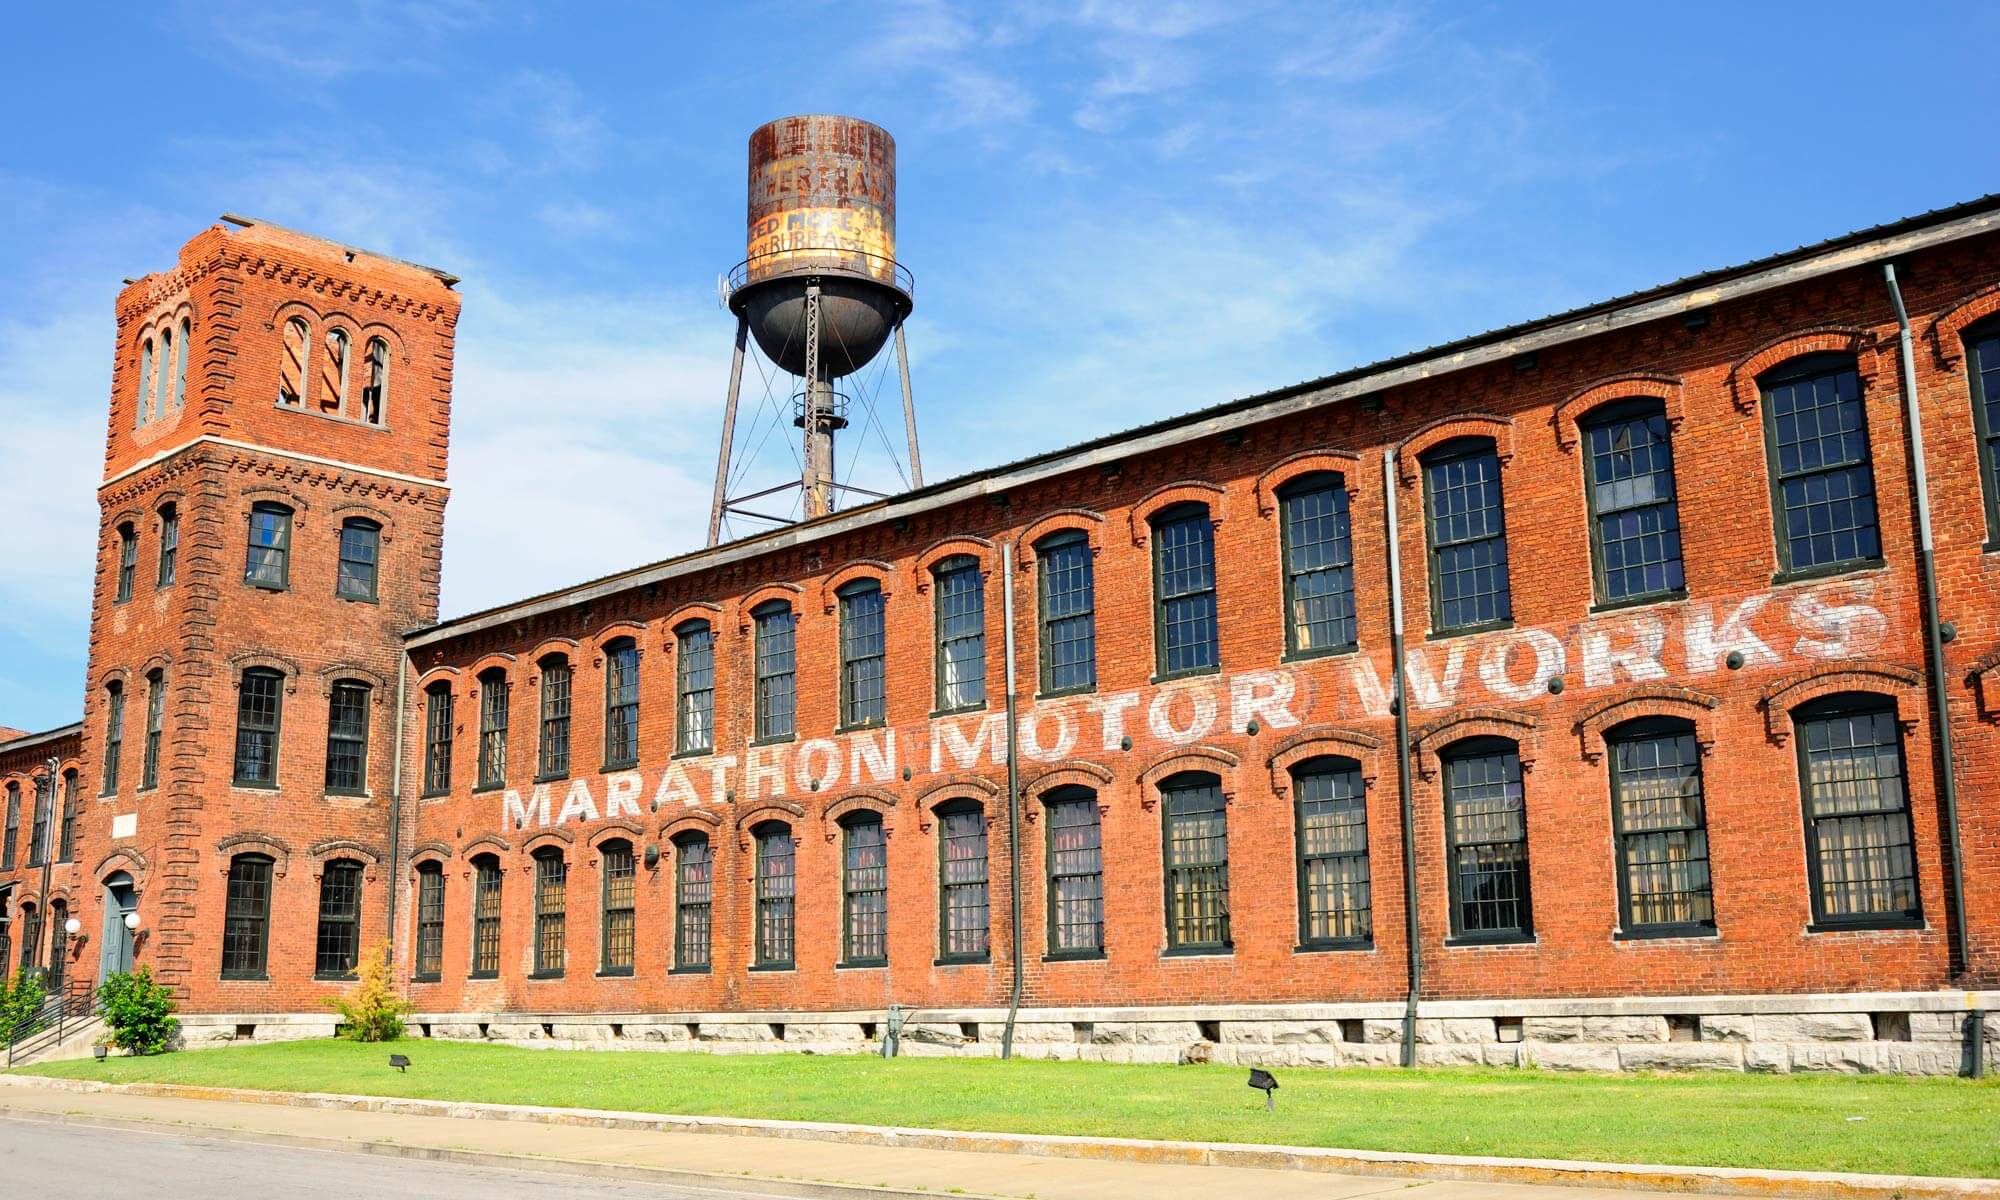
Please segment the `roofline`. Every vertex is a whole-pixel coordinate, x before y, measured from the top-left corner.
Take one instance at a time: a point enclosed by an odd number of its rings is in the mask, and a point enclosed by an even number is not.
[[[867,505],[470,614],[405,634],[406,649],[414,649],[674,578],[838,536],[872,525],[990,496],[1060,475],[1373,393],[1704,308],[1875,262],[2000,230],[2000,193],[1854,233],[1740,265],[1698,274],[1649,289],[1211,407],[945,481]]]
[[[29,749],[70,736],[79,736],[82,731],[82,722],[73,723],[40,733],[27,735],[0,743],[0,755],[8,755],[20,750]]]
[[[218,217],[223,222],[240,227],[261,227],[324,243],[354,255],[361,255],[411,268],[435,276],[449,289],[460,282],[460,277],[439,268],[392,256],[258,218],[226,212]]]

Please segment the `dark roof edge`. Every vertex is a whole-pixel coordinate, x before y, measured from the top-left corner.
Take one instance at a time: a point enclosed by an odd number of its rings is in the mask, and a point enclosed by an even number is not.
[[[29,734],[0,743],[0,755],[6,755],[48,743],[60,740],[65,737],[81,735],[82,723],[80,721],[39,733]]]
[[[1652,288],[1177,416],[941,482],[865,506],[679,556],[407,632],[406,646],[412,649],[684,575],[847,533],[865,526],[999,493],[1053,476],[1375,392],[1671,316],[2000,229],[2000,194],[1993,195],[1739,265],[1698,274]]]

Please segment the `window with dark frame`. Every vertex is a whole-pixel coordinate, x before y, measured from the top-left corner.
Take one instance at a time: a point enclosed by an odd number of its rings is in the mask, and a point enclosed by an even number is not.
[[[1366,945],[1372,940],[1372,882],[1368,849],[1365,789],[1359,765],[1348,759],[1317,758],[1295,765],[1290,772],[1294,797],[1300,944],[1302,948],[1340,948]]]
[[[1050,695],[1091,690],[1096,684],[1093,565],[1091,551],[1085,534],[1072,530],[1051,534],[1034,545],[1038,569],[1038,599],[1040,611],[1041,693]]]
[[[385,422],[387,384],[390,361],[390,352],[387,342],[378,336],[368,342],[365,353],[365,366],[367,373],[367,382],[362,389],[360,419],[368,424],[381,426]]]
[[[61,862],[75,862],[75,850],[79,823],[81,815],[79,788],[79,774],[74,770],[67,770],[63,777],[63,802],[59,856]],[[4,961],[4,956],[0,956],[0,961]]]
[[[1157,673],[1163,677],[1213,670],[1219,666],[1216,585],[1212,522],[1205,504],[1176,504],[1151,517],[1154,576],[1154,615]]]
[[[117,569],[115,603],[123,603],[130,600],[133,593],[138,553],[138,540],[135,528],[128,522],[119,526],[117,530],[118,542],[118,565]]]
[[[984,581],[977,558],[955,555],[933,566],[933,586],[936,631],[936,708],[943,713],[982,707],[986,702],[986,677],[984,627]]]
[[[613,841],[600,846],[602,883],[600,947],[600,973],[607,975],[630,975],[634,971],[636,936],[636,864],[633,848],[629,842]]]
[[[235,746],[233,782],[236,786],[275,787],[277,754],[281,719],[283,677],[278,671],[266,668],[251,668],[243,672],[239,685],[239,700]]]
[[[152,337],[147,337],[142,342],[135,402],[134,429],[143,428],[148,422],[153,393],[153,375],[154,343]]]
[[[795,961],[795,900],[796,894],[795,849],[790,826],[772,821],[761,825],[753,832],[756,840],[755,889],[755,964],[764,968],[791,968]]]
[[[1984,496],[1989,546],[2000,545],[2000,320],[1989,319],[1969,331],[1965,336],[1966,358]]]
[[[1307,656],[1349,649],[1356,645],[1357,629],[1349,498],[1344,479],[1336,473],[1312,473],[1287,482],[1277,492],[1280,501],[1287,649],[1292,656]]]
[[[676,629],[678,656],[676,674],[677,707],[676,750],[678,754],[700,754],[712,751],[714,744],[714,631],[706,621],[689,621]]]
[[[254,503],[248,516],[248,535],[246,549],[245,581],[253,586],[281,590],[289,587],[289,553],[291,533],[292,511],[284,506],[267,502]]]
[[[887,961],[887,848],[885,828],[879,813],[860,811],[841,820],[843,855],[842,891],[843,899],[843,966],[882,965]]]
[[[150,790],[158,786],[166,691],[163,668],[155,668],[146,675],[147,688],[145,724],[142,758],[141,790]]]
[[[560,976],[564,971],[566,956],[566,898],[567,864],[560,850],[550,847],[536,852],[533,858],[536,870],[534,942],[534,974],[539,977]]]
[[[473,935],[470,977],[476,979],[497,978],[499,970],[502,914],[502,872],[497,856],[488,854],[474,858]]]
[[[1684,721],[1654,718],[1628,722],[1607,731],[1605,739],[1611,762],[1611,786],[1622,930],[1629,935],[1708,934],[1715,926],[1700,756],[1692,725]]]
[[[795,734],[796,615],[790,605],[782,601],[771,601],[759,606],[752,614],[755,626],[755,736],[759,741],[788,738]]]
[[[634,639],[620,638],[605,646],[605,706],[604,765],[607,770],[635,766],[638,760],[639,693],[639,651]]]
[[[1586,497],[1592,520],[1591,539],[1599,603],[1615,604],[1684,594],[1685,588],[1671,432],[1662,403],[1652,400],[1619,402],[1585,418],[1581,432],[1585,447]]]
[[[712,912],[712,856],[709,838],[699,833],[683,833],[672,842],[676,854],[675,929],[675,969],[685,971],[706,970],[711,960]]]
[[[122,731],[125,700],[123,686],[120,681],[114,680],[106,684],[106,730],[101,773],[101,795],[108,796],[115,794],[118,788],[119,772],[122,748]]]
[[[986,961],[989,955],[988,825],[983,808],[971,801],[956,801],[936,809],[940,862],[940,958],[947,961]]]
[[[1472,738],[1448,748],[1444,751],[1446,829],[1453,938],[1465,941],[1515,941],[1533,938],[1525,801],[1519,757],[1515,743],[1495,738]]]
[[[445,878],[442,864],[432,861],[418,864],[417,936],[414,969],[414,977],[420,981],[435,981],[441,977],[445,912]]]
[[[175,581],[177,569],[178,525],[177,507],[170,503],[159,509],[159,536],[156,581],[156,587],[170,587]]]
[[[11,960],[12,946],[10,918],[4,896],[0,896],[0,974],[7,974],[12,978],[8,965]]]
[[[260,979],[264,977],[268,935],[272,860],[264,855],[240,854],[231,859],[227,881],[222,946],[221,974],[224,979]]]
[[[0,844],[0,870],[12,870],[16,866],[21,812],[21,791],[18,783],[10,781],[6,787],[6,803],[4,844]],[[0,961],[0,974],[4,974],[5,963]]]
[[[358,518],[350,518],[342,523],[339,540],[337,576],[337,594],[342,598],[362,600],[377,600],[380,540],[380,527],[376,522]]]
[[[1048,829],[1047,862],[1049,897],[1048,953],[1050,957],[1100,957],[1104,951],[1103,866],[1101,819],[1096,794],[1080,788],[1067,788],[1051,793],[1045,802]]]
[[[1872,464],[1858,371],[1851,356],[1810,355],[1760,378],[1781,576],[1833,573],[1882,560]]]
[[[1499,457],[1489,439],[1455,439],[1433,449],[1423,456],[1433,626],[1437,632],[1465,630],[1502,624],[1513,619]]]
[[[841,723],[844,728],[878,725],[886,718],[885,670],[885,601],[879,582],[858,579],[839,588],[841,687]]]
[[[447,794],[451,787],[453,724],[453,697],[448,681],[439,681],[426,688],[425,746],[423,794],[428,797]]]
[[[501,788],[506,782],[510,684],[504,670],[492,667],[477,678],[480,695],[480,728],[476,767],[476,789]]]
[[[335,681],[330,693],[325,776],[325,790],[330,794],[363,795],[367,788],[366,769],[369,726],[369,708],[372,696],[371,685],[355,680]]]
[[[319,406],[321,412],[328,415],[347,416],[346,407],[351,343],[348,333],[340,328],[328,329],[324,339]]]
[[[551,655],[541,661],[539,738],[536,779],[545,780],[566,777],[570,771],[570,745],[573,673],[568,660],[560,655]]]
[[[32,822],[30,831],[27,866],[32,867],[42,866],[48,861],[50,828],[54,807],[54,780],[45,785],[38,782],[31,782],[33,801]]]
[[[1815,926],[1830,928],[1914,926],[1922,920],[1902,741],[1894,701],[1878,695],[1846,694],[1815,701],[1793,711],[1806,825],[1808,873]]]
[[[21,907],[22,933],[21,956],[19,966],[19,971],[30,971],[39,964],[41,922],[39,910],[33,903],[23,903]]]
[[[322,979],[351,977],[358,963],[362,864],[351,860],[334,860],[323,865],[320,883],[319,912],[316,940],[315,976]]]
[[[1160,786],[1166,894],[1166,921],[1169,951],[1227,951],[1231,946],[1226,808],[1219,778],[1204,773],[1188,772],[1168,778]]]
[[[62,997],[66,990],[65,976],[69,935],[67,928],[69,910],[66,900],[57,898],[49,901],[50,920],[48,968],[45,984],[49,995]]]
[[[278,391],[278,403],[289,407],[303,407],[307,356],[311,338],[309,326],[303,318],[293,317],[287,321],[283,338]]]

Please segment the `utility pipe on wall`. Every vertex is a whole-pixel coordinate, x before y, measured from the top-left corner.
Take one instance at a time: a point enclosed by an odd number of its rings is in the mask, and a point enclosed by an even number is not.
[[[1011,1059],[1015,1028],[1023,990],[1022,912],[1019,784],[1017,762],[1018,743],[1013,550],[1012,542],[1002,542],[1004,648],[1006,661],[1005,694],[1007,792],[1009,830],[1011,919],[1010,927],[1011,981],[1009,1006],[1002,1039],[1002,1059]]]
[[[1416,871],[1414,809],[1410,775],[1408,718],[1406,699],[1402,585],[1394,450],[1385,448],[1382,459],[1386,518],[1392,654],[1392,703],[1395,719],[1395,752],[1401,816],[1409,984],[1402,1038],[1402,1066],[1415,1066],[1415,1033],[1422,978],[1421,938]]]
[[[398,895],[403,884],[403,873],[400,849],[400,822],[403,799],[402,779],[404,750],[408,663],[408,654],[398,653],[394,735],[392,753],[392,773],[388,830],[390,870],[386,902],[387,932],[386,936],[387,958],[393,971],[396,963]]]
[[[1884,276],[1898,324],[1901,380],[1915,500],[1920,578],[1924,596],[1924,619],[1936,745],[1940,761],[1942,803],[1949,860],[1947,910],[1949,916],[1953,973],[1962,973],[1970,967],[1969,939],[1963,906],[1964,888],[1961,844],[1942,625],[1939,610],[1927,476],[1911,329],[1893,262],[1883,264]]]

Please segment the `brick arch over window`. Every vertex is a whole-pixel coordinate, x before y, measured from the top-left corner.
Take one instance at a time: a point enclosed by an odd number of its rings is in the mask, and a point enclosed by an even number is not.
[[[627,618],[621,618],[604,623],[594,632],[582,639],[583,650],[592,660],[592,665],[602,667],[605,649],[611,642],[630,637],[643,654],[646,648],[648,629],[644,622]]]
[[[513,654],[504,652],[490,652],[482,656],[466,667],[466,675],[472,682],[471,694],[477,694],[481,677],[490,671],[497,670],[511,680],[512,676],[517,665],[517,659]]]
[[[1873,333],[1860,327],[1827,325],[1786,335],[1768,342],[1732,367],[1728,379],[1732,400],[1738,411],[1748,414],[1756,411],[1762,397],[1759,377],[1793,359],[1817,353],[1839,353],[1859,356],[1875,342]]]
[[[1581,440],[1580,424],[1600,407],[1635,399],[1653,399],[1661,402],[1671,432],[1677,432],[1685,417],[1682,382],[1676,375],[1635,373],[1622,375],[1591,384],[1573,393],[1554,410],[1551,422],[1559,448],[1566,453],[1574,453]]]
[[[1440,418],[1424,425],[1398,443],[1394,451],[1397,474],[1402,487],[1413,488],[1420,478],[1420,459],[1433,448],[1453,440],[1466,437],[1490,439],[1494,444],[1496,456],[1504,468],[1514,455],[1514,427],[1511,420],[1489,413],[1466,413]]]
[[[791,606],[795,613],[802,608],[806,590],[799,584],[787,582],[768,582],[744,593],[735,603],[735,617],[739,632],[748,634],[754,622],[753,613],[759,608],[773,601],[779,601]]]
[[[1149,543],[1152,517],[1164,509],[1183,503],[1199,504],[1206,508],[1211,526],[1219,526],[1224,519],[1223,507],[1228,494],[1224,488],[1209,481],[1197,479],[1185,479],[1156,488],[1132,506],[1128,515],[1132,545],[1144,549]]]
[[[1426,725],[1411,733],[1411,753],[1419,774],[1426,780],[1436,779],[1440,769],[1440,755],[1453,744],[1472,737],[1493,736],[1513,742],[1517,745],[1517,757],[1524,771],[1532,769],[1538,742],[1538,721],[1534,716],[1499,708],[1469,708]]]
[[[1235,770],[1240,764],[1239,758],[1231,752],[1213,746],[1195,745],[1174,749],[1152,760],[1138,775],[1141,806],[1149,812],[1158,802],[1160,786],[1169,778],[1183,772],[1202,772],[1217,776],[1225,801],[1232,801],[1236,793]]]
[[[831,800],[822,806],[820,818],[826,825],[833,825],[852,813],[859,811],[873,811],[886,819],[894,814],[897,804],[895,796],[883,790],[871,788],[851,789],[839,797]]]
[[[144,893],[149,873],[149,862],[143,852],[133,847],[117,847],[105,854],[92,869],[90,876],[101,884],[112,875],[122,872],[131,877],[135,891]]]
[[[240,682],[246,671],[260,668],[275,671],[285,679],[285,690],[288,695],[296,692],[300,672],[296,663],[289,658],[269,652],[252,650],[243,652],[230,657],[227,661],[232,685]]]
[[[260,502],[275,503],[293,510],[295,527],[304,528],[305,522],[299,518],[310,511],[311,505],[304,495],[287,488],[265,485],[246,488],[239,494],[240,512],[247,514],[255,504]]]
[[[530,677],[530,683],[539,683],[541,664],[552,658],[557,658],[574,665],[580,655],[581,647],[575,639],[564,637],[544,638],[520,660],[533,665],[533,671]]]
[[[758,826],[767,822],[776,822],[790,827],[795,843],[799,838],[798,824],[806,815],[803,807],[789,802],[767,802],[742,813],[734,823],[740,847],[746,850],[750,849],[752,833]]]
[[[819,590],[819,597],[823,613],[833,614],[838,606],[840,589],[858,581],[875,581],[885,602],[893,596],[892,582],[896,574],[895,568],[889,563],[874,558],[846,561],[822,579]]]
[[[1361,467],[1361,458],[1357,453],[1328,446],[1321,446],[1297,452],[1279,461],[1257,477],[1252,489],[1258,514],[1267,518],[1273,516],[1278,508],[1277,492],[1291,481],[1309,474],[1324,473],[1339,476],[1351,502],[1359,497],[1358,477]]]
[[[336,528],[345,521],[358,518],[373,522],[377,526],[380,541],[387,545],[395,540],[394,518],[386,511],[364,503],[348,502],[331,509],[328,513],[329,520]]]
[[[678,605],[657,622],[662,638],[663,644],[671,646],[679,628],[692,621],[708,622],[712,628],[719,628],[725,617],[725,611],[722,605],[714,601],[702,599],[689,601]]]
[[[1775,745],[1784,746],[1792,734],[1791,711],[1823,696],[1852,692],[1888,695],[1898,700],[1898,722],[1906,732],[1916,726],[1918,714],[1925,710],[1921,672],[1899,664],[1873,660],[1858,660],[1814,668],[1779,679],[1762,690],[1758,701],[1764,712],[1767,738]]]
[[[482,834],[471,839],[461,845],[459,855],[462,859],[469,860],[481,854],[493,854],[503,865],[514,848],[512,842],[493,834]]]
[[[1281,798],[1288,797],[1291,784],[1291,769],[1299,763],[1315,758],[1330,757],[1349,759],[1358,764],[1366,787],[1372,788],[1378,774],[1381,739],[1365,732],[1326,725],[1305,727],[1278,742],[1267,760],[1273,790]]]
[[[1704,757],[1710,752],[1716,737],[1715,713],[1720,704],[1719,698],[1707,692],[1672,685],[1648,684],[1629,688],[1586,707],[1579,714],[1574,724],[1582,756],[1589,762],[1600,762],[1605,752],[1604,734],[1610,729],[1629,720],[1646,717],[1671,717],[1688,721],[1693,725],[1697,746]]]
[[[723,823],[720,815],[705,809],[688,809],[662,822],[658,827],[658,836],[662,839],[669,840],[685,832],[694,831],[711,834],[719,830]]]
[[[990,574],[993,568],[992,553],[995,544],[988,539],[971,535],[959,534],[941,538],[931,543],[912,560],[909,570],[910,581],[919,594],[929,593],[933,577],[933,569],[941,562],[954,557],[970,557],[977,561],[983,574]]]
[[[359,842],[351,839],[336,838],[321,841],[309,846],[305,852],[317,876],[327,862],[338,859],[357,859],[373,869],[380,861],[380,854]]]
[[[320,695],[330,695],[336,683],[352,680],[368,684],[372,690],[372,703],[380,705],[389,689],[388,681],[372,669],[352,663],[341,663],[320,668],[316,673],[320,681]]]
[[[636,848],[644,840],[645,832],[640,823],[624,818],[618,818],[604,823],[585,834],[585,847],[601,854],[605,843],[613,841],[623,841]]]
[[[1996,650],[1976,661],[1969,670],[1966,678],[1968,685],[1977,689],[1980,716],[1989,722],[2000,720],[2000,650]]]
[[[232,858],[245,854],[261,854],[273,860],[273,878],[283,878],[287,871],[292,852],[288,843],[272,835],[256,831],[244,831],[222,838],[215,845],[220,873],[227,876]]]
[[[1964,335],[1969,328],[1988,318],[2000,313],[2000,283],[1996,283],[1963,295],[1953,306],[1938,314],[1927,328],[1924,335],[1930,343],[1935,361],[1941,369],[1956,370],[1961,364],[1965,354]]]
[[[1074,786],[1101,793],[1114,785],[1115,776],[1111,770],[1097,763],[1081,760],[1068,760],[1052,764],[1021,786],[1023,798],[1038,798],[1058,788]]]
[[[915,807],[921,810],[930,807],[939,799],[951,794],[962,794],[971,791],[994,799],[1002,795],[1002,789],[991,781],[975,774],[955,772],[933,779],[918,791],[914,801]]]
[[[441,665],[425,669],[413,682],[413,694],[421,694],[437,684],[442,683],[455,690],[460,674],[460,669],[454,666]]]
[[[534,832],[520,846],[520,855],[524,858],[531,858],[540,851],[551,848],[566,852],[574,846],[575,835],[566,830],[552,828]]]
[[[1064,508],[1047,514],[1027,526],[1015,539],[1017,570],[1027,570],[1035,559],[1035,544],[1053,534],[1066,531],[1081,532],[1094,557],[1101,549],[1102,528],[1105,518],[1100,512],[1082,508]]]
[[[442,866],[455,856],[452,847],[442,841],[426,841],[417,845],[412,849],[410,857],[410,868],[413,874],[422,864],[433,863]]]

